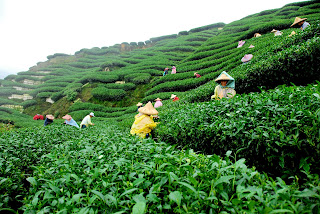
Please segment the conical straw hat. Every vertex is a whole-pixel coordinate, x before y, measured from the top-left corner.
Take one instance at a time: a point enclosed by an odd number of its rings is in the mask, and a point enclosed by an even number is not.
[[[158,98],[153,101],[162,101],[162,99]]]
[[[139,112],[144,114],[151,115],[157,115],[158,113],[158,112],[153,106],[151,102],[148,102],[145,106],[138,109]]]
[[[295,30],[294,32],[293,30],[289,36],[290,37],[296,34]]]
[[[61,118],[69,121],[72,119],[71,115],[66,114],[66,115]]]
[[[177,96],[173,94],[171,95],[171,99],[175,98]]]
[[[45,116],[47,117],[46,118],[50,119],[51,120],[55,119],[54,118],[54,116],[50,114]]]
[[[262,35],[258,33],[256,33],[255,32],[254,37],[260,37]]]
[[[251,54],[245,54],[245,55],[241,60],[242,62],[246,62],[250,61],[253,57],[253,55]]]
[[[296,17],[293,24],[292,23],[291,27],[301,22],[306,20],[308,18],[304,18]]]
[[[278,31],[274,29],[270,32],[273,33]]]
[[[139,102],[140,103],[136,104],[136,106],[142,106],[144,104]]]
[[[226,74],[222,73],[215,81],[215,82],[219,82],[220,81],[225,80],[229,81],[230,80],[230,76],[229,78]]]

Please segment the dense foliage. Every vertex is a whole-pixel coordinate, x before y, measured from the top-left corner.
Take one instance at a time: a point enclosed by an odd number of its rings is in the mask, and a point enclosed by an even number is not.
[[[281,87],[273,91],[268,92],[254,93],[238,96],[233,99],[190,104],[184,103],[174,103],[175,106],[171,106],[161,112],[161,125],[156,129],[157,137],[161,140],[188,147],[209,154],[223,154],[229,150],[237,152],[238,156],[246,158],[249,164],[255,166],[259,169],[271,174],[282,175],[286,173],[290,176],[299,172],[301,165],[304,161],[308,161],[313,166],[319,165],[320,151],[320,137],[319,133],[320,125],[320,88],[310,85],[306,88],[300,87]],[[319,174],[317,167],[311,168]],[[178,106],[179,111],[176,110]]]
[[[35,212],[86,213],[132,213],[220,213],[224,212],[235,213],[277,213],[281,212],[300,213],[316,213],[320,210],[319,197],[319,177],[308,174],[308,183],[300,187],[294,180],[292,184],[286,184],[280,177],[274,180],[246,166],[244,158],[232,160],[233,152],[227,151],[225,159],[215,155],[207,156],[195,153],[191,150],[184,150],[180,151],[173,146],[148,139],[142,140],[122,133],[129,130],[99,124],[98,126],[81,131],[71,126],[56,125],[30,130],[21,130],[17,132],[8,132],[1,135],[0,144],[3,151],[0,155],[1,185],[1,202],[0,207],[4,208],[11,204],[21,204],[24,212],[31,213]]]
[[[94,97],[100,100],[121,100],[125,95],[126,97],[126,92],[122,89],[110,89],[103,87],[98,87],[94,89],[93,89],[91,93],[93,97]]]

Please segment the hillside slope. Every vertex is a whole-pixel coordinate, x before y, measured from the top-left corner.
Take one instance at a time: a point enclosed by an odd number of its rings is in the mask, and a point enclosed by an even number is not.
[[[2,87],[0,94],[0,105],[16,108],[24,107],[24,113],[31,115],[36,113],[53,114],[58,117],[71,112],[78,121],[90,111],[95,111],[99,117],[117,117],[134,112],[134,105],[140,101],[144,102],[151,101],[158,97],[167,100],[173,92],[185,100],[192,102],[209,100],[215,86],[214,80],[224,69],[236,78],[236,89],[238,93],[257,91],[261,85],[271,89],[280,84],[288,84],[292,82],[299,85],[309,83],[318,78],[319,47],[317,38],[319,30],[316,20],[320,17],[319,9],[320,5],[319,0],[289,4],[279,9],[269,10],[254,14],[226,25],[222,23],[214,24],[180,32],[176,34],[152,38],[148,41],[117,44],[109,47],[82,49],[73,55],[69,55],[58,53],[48,56],[48,61],[39,63],[28,70],[17,75],[10,75],[0,82]],[[297,29],[289,29],[290,25],[296,16],[306,17],[314,29],[302,33]],[[161,76],[165,67],[177,66],[177,74]],[[240,61],[244,54],[252,53],[254,57],[250,63],[244,64]],[[284,34],[280,37],[275,37],[269,32],[274,28],[282,30]],[[305,77],[308,81],[301,82],[301,71],[312,70],[309,76]],[[236,48],[239,40],[245,40],[246,44],[241,48]],[[296,30],[299,34],[294,38],[288,37],[292,30]],[[193,72],[201,73],[202,78],[194,79]],[[274,73],[280,80],[270,84],[270,79],[274,80]],[[256,31],[263,35],[258,38],[252,38]],[[248,49],[249,44],[254,44],[256,48]],[[278,75],[284,68],[288,68],[286,72]],[[295,62],[299,63],[299,69],[291,70],[297,66]],[[93,104],[89,105],[81,105],[88,102]],[[100,105],[109,108],[103,110]],[[271,69],[269,64],[275,64]],[[295,46],[298,42],[302,46]],[[297,55],[297,51],[303,54]]]

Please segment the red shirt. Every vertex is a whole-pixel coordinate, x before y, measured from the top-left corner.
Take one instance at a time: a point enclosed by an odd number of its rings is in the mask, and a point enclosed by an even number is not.
[[[172,99],[174,100],[172,101],[175,101],[180,100],[178,99],[180,98],[176,97]]]
[[[202,76],[200,74],[196,74],[196,78],[200,78]]]

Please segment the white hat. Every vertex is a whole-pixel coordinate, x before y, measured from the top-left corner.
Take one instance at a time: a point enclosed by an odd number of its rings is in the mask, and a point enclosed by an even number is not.
[[[89,115],[93,117],[94,117],[94,113],[92,111]]]

